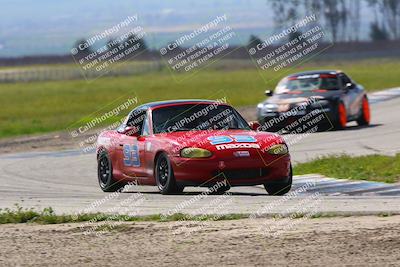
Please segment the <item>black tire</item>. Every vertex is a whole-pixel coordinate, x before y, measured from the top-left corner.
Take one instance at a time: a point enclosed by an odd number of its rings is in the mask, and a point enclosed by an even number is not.
[[[176,191],[175,192],[179,194],[183,192],[185,187],[182,185],[176,184]]]
[[[105,150],[101,150],[103,151],[100,151],[97,158],[98,166],[98,181],[101,189],[105,192],[114,192],[119,191],[123,188],[125,184],[121,182],[114,180],[112,162],[107,151]]]
[[[266,191],[267,191],[269,195],[273,195],[280,196],[284,195],[290,191],[292,184],[292,166],[290,166],[290,172],[288,178],[287,176],[287,181],[280,183],[276,183],[276,182],[269,184],[264,184],[264,187]]]
[[[180,193],[183,191],[184,187],[182,186],[178,186],[175,179],[174,174],[170,160],[167,155],[167,154],[163,152],[158,156],[156,160],[154,172],[157,185],[159,190],[161,194],[165,195],[170,194]]]

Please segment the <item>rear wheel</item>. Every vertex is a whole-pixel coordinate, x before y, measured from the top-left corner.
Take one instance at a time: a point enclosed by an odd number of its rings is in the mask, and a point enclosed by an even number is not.
[[[284,195],[290,191],[292,184],[292,168],[290,165],[290,170],[289,175],[286,180],[285,182],[280,183],[276,183],[276,182],[268,184],[269,183],[264,184],[264,188],[265,188],[269,195],[275,195],[279,196]]]
[[[363,99],[361,109],[360,116],[357,120],[357,124],[361,126],[365,126],[370,124],[370,109],[368,99],[366,96]]]
[[[102,150],[98,155],[98,179],[100,187],[104,192],[114,192],[119,191],[123,188],[124,184],[118,181],[114,180],[113,174],[112,162],[107,151],[106,150]]]
[[[338,107],[335,124],[335,129],[339,130],[344,129],[346,128],[347,120],[347,116],[346,109],[343,103],[341,101],[338,106]]]
[[[184,187],[182,186],[178,186],[176,183],[171,163],[166,153],[162,153],[157,157],[155,167],[155,176],[156,182],[160,192],[165,195],[166,194],[180,193],[183,191]]]

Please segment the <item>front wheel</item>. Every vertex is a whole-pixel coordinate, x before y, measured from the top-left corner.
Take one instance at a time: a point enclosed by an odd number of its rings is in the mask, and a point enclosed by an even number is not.
[[[347,120],[347,115],[345,105],[344,106],[343,102],[340,102],[338,106],[335,122],[335,129],[337,130],[341,130],[346,128]]]
[[[269,195],[275,195],[280,196],[284,195],[290,191],[292,184],[292,166],[290,166],[290,170],[289,175],[287,178],[285,182],[280,182],[268,183],[264,184],[264,188],[265,188]]]
[[[360,116],[357,120],[357,124],[360,126],[366,126],[370,124],[370,109],[368,99],[366,96],[364,96],[361,107]]]
[[[166,153],[161,153],[157,158],[155,166],[155,176],[156,182],[160,192],[164,195],[168,194],[181,193],[185,187],[181,186],[177,186],[174,175],[171,163]]]

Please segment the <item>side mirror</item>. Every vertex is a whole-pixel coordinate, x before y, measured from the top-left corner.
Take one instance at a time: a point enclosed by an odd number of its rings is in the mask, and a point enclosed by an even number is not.
[[[272,96],[273,95],[273,91],[271,90],[266,90],[265,93],[266,96]]]
[[[138,137],[140,135],[139,130],[139,128],[135,126],[126,126],[122,132],[121,133],[126,135],[129,136],[134,136]]]
[[[252,130],[257,131],[258,131],[259,127],[261,126],[260,123],[259,123],[256,121],[252,121],[248,123],[250,124],[249,125]]]
[[[354,88],[354,84],[352,83],[346,83],[345,87],[345,91],[347,91]]]

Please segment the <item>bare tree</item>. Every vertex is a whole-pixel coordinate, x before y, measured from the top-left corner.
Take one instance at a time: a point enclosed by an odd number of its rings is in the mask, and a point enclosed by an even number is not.
[[[399,30],[398,25],[400,21],[400,1],[396,0],[383,0],[379,2],[382,4],[383,14],[386,19],[386,22],[391,34],[393,39],[398,39],[399,37]]]
[[[301,13],[307,14],[314,13],[330,32],[332,36],[333,42],[341,40],[358,40],[360,27],[360,16],[361,0],[291,0],[287,1],[275,0],[270,0],[271,5],[275,15],[274,18],[275,28],[279,29],[290,24],[292,24],[300,18]],[[371,0],[375,2],[380,0]]]
[[[339,21],[341,26],[340,31],[340,40],[345,41],[346,41],[349,39],[348,34],[348,23],[350,15],[350,9],[348,0],[339,0],[339,5],[340,21]]]
[[[290,0],[286,1],[276,0],[270,0],[269,3],[270,3],[275,15],[273,19],[274,19],[275,29],[279,30],[283,28],[284,27],[290,26],[296,23],[296,22],[299,18],[299,14],[300,2],[304,0]]]
[[[287,10],[287,6],[286,6],[285,2],[277,0],[270,0],[271,6],[274,12],[274,18],[273,16],[274,26],[276,30],[278,30],[284,27],[286,23],[286,16],[283,14],[286,14]]]
[[[368,0],[369,5],[374,8],[375,16],[375,26],[379,25],[380,30],[385,30],[386,26],[389,31],[389,33],[392,39],[396,39],[400,38],[399,26],[400,20],[400,1],[396,0]]]
[[[336,0],[323,0],[323,11],[327,24],[328,27],[331,31],[333,42],[336,42],[338,39],[338,31],[341,18],[341,11],[339,8],[338,1]]]
[[[321,1],[322,0],[304,0],[304,3],[306,11],[306,13],[308,9],[309,10],[313,13],[317,15],[319,17],[321,17],[321,15],[323,4]]]
[[[385,28],[384,27],[382,28],[375,22],[370,24],[370,36],[371,40],[376,41],[380,41],[387,40],[389,39],[389,35]]]
[[[351,28],[350,40],[353,41],[358,41],[359,39],[360,25],[361,4],[361,0],[352,1],[350,0],[349,2],[350,30]]]

